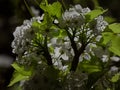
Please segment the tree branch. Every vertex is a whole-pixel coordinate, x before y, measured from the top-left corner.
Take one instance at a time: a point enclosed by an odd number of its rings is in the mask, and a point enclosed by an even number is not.
[[[47,64],[51,66],[53,65],[51,56],[48,49],[47,42],[47,34],[45,37],[44,44],[45,48],[44,46],[44,54],[43,54],[47,61]]]
[[[74,39],[75,35],[74,37],[75,33],[74,31],[73,33],[73,37],[69,32],[69,31],[65,29],[70,40],[72,48],[73,48],[75,54],[76,51],[77,53],[77,46],[74,40]]]
[[[86,45],[82,45],[78,51],[76,52],[72,62],[70,71],[76,71],[78,64],[80,55],[84,52]]]

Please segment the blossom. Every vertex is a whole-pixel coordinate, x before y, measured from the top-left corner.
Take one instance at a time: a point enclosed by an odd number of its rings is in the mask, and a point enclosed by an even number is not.
[[[84,59],[89,60],[91,59],[91,55],[90,57],[89,53],[84,53]]]
[[[111,72],[115,72],[118,71],[119,68],[115,66],[112,66],[110,69]]]
[[[74,7],[70,8],[68,9],[70,10],[66,10],[63,14],[62,16],[63,20],[64,22],[65,20],[64,24],[65,23],[70,27],[79,27],[84,24],[85,20],[85,16],[84,15],[89,12],[90,12],[90,9],[88,8],[83,8],[79,5],[75,5]]]
[[[36,51],[31,51],[33,52],[25,52],[24,54],[20,59],[22,60],[19,60],[19,57],[18,60],[18,62],[23,65],[27,65],[31,66],[33,63],[33,62],[37,61],[37,63],[40,63],[41,59],[41,55],[38,55]]]
[[[79,25],[83,24],[84,20],[84,19],[83,15],[79,14],[76,10],[75,12],[75,9],[70,9],[69,11],[65,11],[63,15],[63,19],[66,23],[68,26],[73,27],[77,25]]]
[[[109,58],[113,61],[117,61],[116,62],[120,61],[120,58],[116,56],[113,56]]]
[[[103,62],[107,62],[109,58],[108,59],[108,55],[102,55],[102,58],[101,58]]]
[[[101,39],[102,37],[103,36],[99,35],[95,38],[96,40],[97,41],[99,42]]]
[[[80,14],[73,9],[68,10],[70,11],[66,10],[63,15],[63,20],[70,21],[77,17],[79,17]]]
[[[105,22],[103,16],[100,15],[100,17],[99,15],[96,19],[95,17],[96,22],[95,31],[96,34],[100,34],[103,30],[104,32],[104,30],[108,24],[106,21]]]
[[[105,29],[108,24],[101,15],[97,17],[94,19],[95,23],[93,26],[95,28],[91,28],[90,25],[91,24],[90,22],[86,22],[86,18],[85,15],[91,11],[88,7],[84,8],[80,7],[82,6],[78,4],[74,6],[65,11],[62,15],[62,22],[56,19],[53,19],[53,24],[54,24],[58,25],[62,23],[62,25],[68,28],[68,32],[70,35],[71,36],[55,37],[49,37],[48,35],[48,39],[47,44],[49,52],[54,63],[53,65],[57,66],[61,68],[62,66],[62,61],[68,62],[72,60],[75,55],[75,51],[73,50],[71,42],[70,37],[74,36],[73,39],[76,45],[76,48],[79,50],[81,48],[82,44],[87,43],[86,47],[82,54],[80,55],[79,60],[82,61],[83,59],[88,60],[92,59],[90,55],[95,55],[104,60],[103,61],[107,60],[106,59],[105,56],[101,56],[104,54],[105,54],[103,49],[99,47],[96,46],[96,42],[100,41],[101,37],[100,33]],[[37,31],[37,29],[35,29],[32,27],[32,23],[35,21],[39,22],[37,23],[42,23],[43,18],[44,14],[40,17],[34,17],[30,20],[25,20],[23,23],[23,25],[16,27],[16,29],[14,33],[13,32],[14,38],[14,39],[12,43],[13,53],[19,54],[17,58],[22,57],[23,60],[28,60],[29,62],[31,58],[39,57],[35,51],[34,49],[33,51],[34,46],[32,47],[33,42],[32,42],[35,36],[36,35],[36,37],[39,41],[39,38],[37,38],[37,34],[44,38],[43,33]],[[37,47],[36,51],[38,50],[39,52],[39,47]],[[36,57],[32,57],[32,55],[34,56]],[[38,33],[36,34],[35,34],[36,32]],[[63,28],[65,27],[61,27]],[[86,41],[83,41],[84,40]],[[95,41],[92,41],[93,40]],[[44,50],[43,51],[44,53]]]
[[[11,45],[11,46],[13,49],[13,53],[15,53],[19,55],[23,54],[27,49],[29,49],[31,42],[34,36],[36,31],[33,29],[32,28],[32,23],[35,21],[39,22],[39,24],[42,18],[40,17],[34,17],[30,20],[24,20],[23,25],[16,27],[15,31],[13,33],[14,39]]]
[[[68,60],[69,58],[69,56],[65,53],[61,55],[61,58],[64,60]]]
[[[32,12],[35,16],[38,16],[40,12],[39,11],[39,10],[32,6],[30,7]]]
[[[83,8],[82,11],[83,15],[84,15],[90,12],[91,11],[90,8],[86,7],[88,8]]]
[[[77,4],[76,6],[75,4],[75,10],[80,13],[82,12],[82,9],[81,5]]]

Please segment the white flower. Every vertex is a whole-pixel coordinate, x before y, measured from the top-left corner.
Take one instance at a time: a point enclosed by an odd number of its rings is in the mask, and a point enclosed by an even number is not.
[[[57,38],[52,38],[50,41],[50,42],[53,46],[57,44]]]
[[[69,59],[69,55],[68,57],[66,53],[65,53],[61,55],[61,58],[64,60],[68,60]]]
[[[102,47],[95,47],[97,48],[93,48],[93,51],[96,56],[100,58],[104,57],[103,54],[104,56],[105,52]]]
[[[93,53],[93,48],[97,48],[97,45],[93,43],[90,43],[86,46],[85,51],[85,52],[89,53]]]
[[[108,24],[105,20],[104,22],[103,16],[99,16],[94,20],[96,20],[96,24],[95,31],[96,34],[100,34],[103,30],[104,32],[104,30]]]
[[[13,32],[14,39],[11,45],[11,46],[13,49],[13,53],[15,53],[19,55],[20,53],[20,55],[24,53],[28,48],[29,50],[30,43],[31,45],[31,40],[32,40],[34,36],[36,31],[31,28],[33,22],[36,21],[40,23],[40,22],[42,18],[40,17],[34,17],[30,20],[24,20],[23,25],[16,27],[14,34]]]
[[[79,58],[79,62],[82,62],[83,60],[83,54],[81,54]]]
[[[84,53],[83,57],[85,58],[83,59],[90,60],[91,58],[91,57],[88,53]]]
[[[84,15],[90,12],[91,10],[87,7],[88,8],[83,8],[82,11],[83,16]]]
[[[64,46],[66,49],[70,49],[71,47],[71,43],[69,42],[64,42]]]
[[[40,12],[39,11],[39,10],[32,6],[30,7],[32,12],[35,16],[38,16]]]
[[[89,53],[84,52],[86,53],[82,53],[79,58],[79,62],[81,62],[85,59],[86,60],[90,60],[91,59],[91,55],[90,57]]]
[[[61,60],[57,60],[54,62],[54,66],[55,66],[60,69],[64,68],[63,67]]]
[[[66,10],[63,15],[63,20],[67,21],[71,21],[75,18],[80,16],[80,14],[74,10],[68,10],[70,11]]]
[[[110,70],[111,72],[118,71],[119,68],[115,66],[112,66]]]
[[[74,27],[79,27],[85,22],[85,18],[83,14],[82,15],[82,10],[80,5],[76,5],[75,7],[71,8],[70,9],[65,11],[62,16],[63,19],[68,26],[73,28]]]
[[[101,39],[102,37],[103,36],[99,35],[95,38],[96,40],[97,41],[99,42]]]
[[[56,18],[54,21],[55,24],[58,24],[59,22]]]
[[[68,65],[66,65],[62,67],[62,70],[65,71],[68,69]]]
[[[76,6],[75,4],[75,10],[80,13],[82,12],[82,9],[81,5],[77,4]]]
[[[80,38],[75,37],[74,40],[75,41],[77,42],[79,39]]]
[[[57,58],[59,57],[61,53],[60,54],[61,47],[57,48],[59,47],[55,47],[54,52],[54,56],[52,57]]]
[[[117,61],[116,62],[120,61],[120,58],[116,56],[113,56],[109,58],[113,61]]]
[[[103,62],[107,62],[108,60],[108,55],[102,55],[102,60]]]

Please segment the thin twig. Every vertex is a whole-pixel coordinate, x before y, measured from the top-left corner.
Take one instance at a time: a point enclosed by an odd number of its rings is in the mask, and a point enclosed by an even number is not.
[[[28,5],[26,1],[27,0],[24,0],[25,5],[27,8],[31,16],[34,17],[34,15]]]

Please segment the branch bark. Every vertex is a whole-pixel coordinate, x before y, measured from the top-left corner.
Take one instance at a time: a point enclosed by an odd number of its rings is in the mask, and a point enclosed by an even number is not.
[[[78,49],[75,53],[75,57],[74,55],[73,60],[71,64],[71,68],[70,71],[74,71],[75,72],[77,68],[79,62],[79,58],[82,53],[84,52],[86,45],[82,45],[79,50]]]
[[[76,32],[75,30],[73,33],[73,34],[72,36],[66,28],[66,30],[67,34],[70,40],[71,44],[72,47],[75,55],[73,58],[71,65],[70,71],[76,71],[79,61],[80,54],[81,55],[84,51],[86,46],[85,42],[82,41],[82,46],[78,49],[76,44],[74,40],[74,39]]]
[[[51,66],[53,65],[51,56],[48,49],[47,42],[47,35],[45,36],[44,45],[44,54],[43,54],[47,61],[47,64]]]

